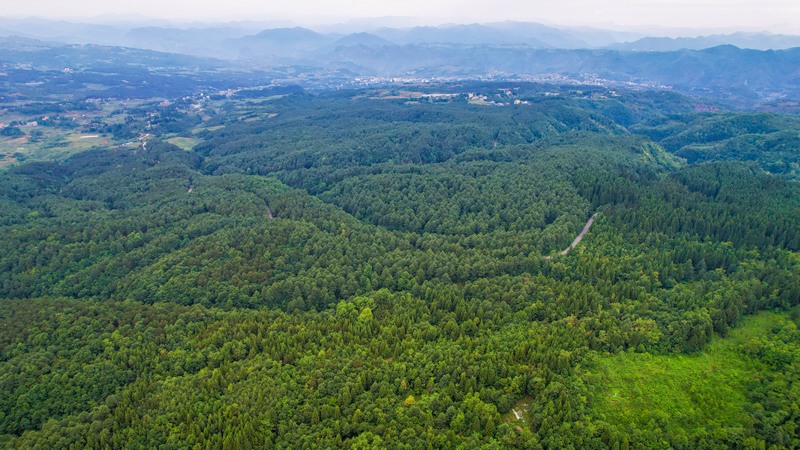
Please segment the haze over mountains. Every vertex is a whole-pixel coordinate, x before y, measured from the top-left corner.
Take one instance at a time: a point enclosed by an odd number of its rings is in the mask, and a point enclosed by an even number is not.
[[[5,46],[3,62],[26,60],[15,53],[13,59],[6,53],[39,47],[56,56],[64,51],[63,44],[88,44],[132,48],[215,59],[189,65],[265,70],[292,66],[291,73],[314,71],[316,78],[329,76],[403,78],[475,78],[516,79],[613,85],[675,90],[695,95],[730,99],[746,103],[783,102],[800,98],[800,36],[745,32],[688,37],[653,37],[636,33],[586,28],[562,28],[533,23],[507,21],[487,24],[451,24],[438,26],[388,27],[361,21],[357,26],[329,26],[322,31],[281,23],[245,23],[172,25],[167,22],[103,24],[76,23],[38,19],[0,19],[0,36],[16,36],[45,42],[15,40]],[[51,58],[51,61],[80,61],[90,65],[94,48],[70,47],[69,54],[80,53],[83,57]],[[309,77],[304,75],[288,79],[299,84]],[[42,60],[42,55],[29,55],[31,60]],[[171,59],[165,56],[152,56],[154,60]]]
[[[127,46],[176,53],[184,53],[228,59],[237,59],[257,42],[260,49],[273,50],[270,45],[297,45],[310,50],[321,50],[327,45],[409,45],[432,44],[493,45],[516,45],[537,48],[573,49],[584,48],[605,48],[644,51],[664,51],[686,49],[698,50],[728,44],[757,50],[784,49],[800,46],[800,35],[793,36],[761,32],[712,33],[686,30],[678,37],[671,31],[655,28],[649,34],[635,32],[583,27],[558,27],[529,22],[508,21],[483,24],[446,24],[438,26],[402,26],[403,21],[382,19],[364,20],[346,24],[321,26],[314,30],[285,21],[263,22],[196,23],[178,24],[159,20],[105,23],[73,22],[34,18],[16,19],[0,17],[0,36],[18,36],[65,43]]]
[[[610,45],[610,48],[622,50],[647,51],[668,51],[684,49],[700,50],[722,45],[732,45],[742,48],[761,50],[784,49],[800,47],[800,36],[782,35],[759,33],[736,32],[729,34],[717,34],[693,37],[645,37],[632,42],[619,43]]]

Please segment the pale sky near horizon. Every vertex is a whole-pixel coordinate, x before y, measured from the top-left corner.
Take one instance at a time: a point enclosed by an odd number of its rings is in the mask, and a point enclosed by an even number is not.
[[[402,1],[372,0],[294,0],[290,1],[256,0],[35,0],[18,1],[5,0],[0,16],[31,16],[69,19],[108,16],[121,19],[127,14],[164,19],[188,21],[277,20],[287,20],[309,24],[333,23],[362,18],[393,16],[415,18],[418,22],[428,24],[454,22],[532,21],[564,25],[590,25],[612,28],[659,26],[677,28],[762,30],[785,33],[800,34],[800,0],[519,0],[406,0]]]

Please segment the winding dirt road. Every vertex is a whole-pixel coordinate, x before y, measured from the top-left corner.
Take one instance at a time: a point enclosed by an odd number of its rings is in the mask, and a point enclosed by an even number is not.
[[[594,213],[589,219],[585,225],[582,230],[576,237],[570,245],[558,254],[563,256],[566,255],[581,242],[586,233],[588,232],[592,225],[595,218],[597,217],[598,213]],[[553,258],[553,254],[544,258],[548,260]]]

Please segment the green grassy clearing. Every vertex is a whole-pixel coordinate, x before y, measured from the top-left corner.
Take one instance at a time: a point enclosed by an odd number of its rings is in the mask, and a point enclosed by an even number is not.
[[[184,150],[189,151],[202,140],[201,139],[182,137],[174,137],[166,140],[166,141],[179,147]]]
[[[664,429],[679,427],[686,429],[717,427],[749,427],[753,419],[745,412],[747,384],[759,376],[760,369],[740,351],[740,346],[752,338],[765,335],[778,324],[790,321],[785,313],[765,312],[746,319],[725,338],[717,338],[700,353],[692,355],[659,355],[625,353],[595,360],[597,376],[593,410],[599,417],[622,428],[643,428],[654,423]]]

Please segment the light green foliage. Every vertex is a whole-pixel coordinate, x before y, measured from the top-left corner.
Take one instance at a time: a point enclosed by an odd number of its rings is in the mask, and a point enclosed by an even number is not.
[[[800,334],[787,314],[768,312],[747,318],[725,338],[716,338],[699,353],[688,355],[653,355],[646,353],[621,353],[614,356],[597,358],[587,369],[586,376],[593,381],[590,389],[593,393],[596,418],[614,426],[617,435],[630,434],[631,430],[647,430],[647,433],[634,432],[632,442],[643,440],[647,446],[666,445],[679,448],[695,448],[699,439],[718,439],[732,446],[742,446],[755,428],[764,426],[763,406],[751,403],[771,388],[764,385],[767,380],[781,379],[796,380],[797,374],[784,372],[790,365],[800,363]],[[793,446],[798,442],[796,437],[789,440],[778,434],[766,438],[779,438],[776,444]],[[791,399],[791,391],[786,391],[790,397],[778,400],[796,404],[797,398]],[[774,359],[772,351],[782,355]]]

